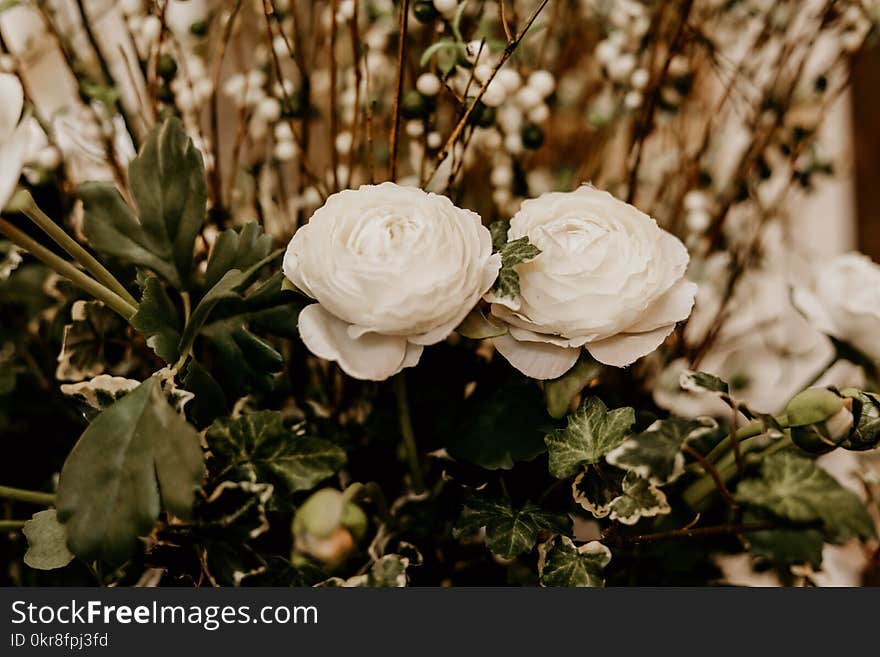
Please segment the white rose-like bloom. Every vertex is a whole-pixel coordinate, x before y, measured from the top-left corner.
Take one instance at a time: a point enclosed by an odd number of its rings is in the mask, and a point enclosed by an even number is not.
[[[876,362],[880,362],[880,267],[868,257],[859,253],[853,252],[837,256],[818,265],[809,285],[796,287],[793,296],[794,303],[801,310],[814,326],[824,333],[850,344]]]
[[[690,256],[680,240],[660,228],[652,218],[607,193],[586,185],[571,193],[552,192],[524,202],[509,224],[508,239],[512,241],[525,236],[542,252],[533,260],[516,266],[520,281],[521,295],[513,300],[487,296],[492,305],[491,314],[508,325],[509,333],[493,339],[496,349],[517,369],[536,380],[560,377],[575,364],[583,347],[599,362],[620,368],[655,350],[671,332],[677,322],[689,317],[698,286],[683,278]]]
[[[383,380],[418,362],[424,346],[443,341],[461,322],[493,283],[500,268],[500,256],[492,253],[491,235],[476,213],[455,207],[447,197],[387,182],[338,192],[313,214],[308,224],[299,229],[289,244],[283,265],[284,273],[299,290],[318,301],[301,311],[298,325],[301,338],[309,350],[318,357],[337,362],[346,373],[361,380]]]
[[[3,101],[0,105],[0,211],[7,204],[16,189],[23,165],[27,156],[30,129],[26,121],[20,122],[24,101],[23,90],[18,78],[13,74],[0,74],[0,97]]]

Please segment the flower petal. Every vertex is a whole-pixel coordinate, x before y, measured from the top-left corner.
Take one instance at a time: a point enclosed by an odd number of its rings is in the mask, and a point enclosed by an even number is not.
[[[553,379],[561,376],[576,364],[581,348],[566,348],[547,343],[531,342],[521,342],[507,334],[493,338],[493,343],[498,352],[508,360],[512,366],[529,377],[541,380]]]
[[[30,129],[26,122],[18,126],[10,137],[0,144],[0,210],[2,210],[9,201],[17,186],[25,160],[29,143]]]
[[[660,327],[686,319],[692,310],[698,286],[694,283],[686,279],[681,279],[653,302],[635,324],[627,328],[628,333],[640,333],[654,330]]]
[[[836,331],[834,321],[825,308],[817,296],[810,290],[804,287],[795,287],[792,292],[792,303],[807,319],[816,329],[827,335],[832,335],[836,336]]]
[[[418,361],[421,351],[408,346],[406,338],[369,333],[357,338],[352,338],[348,332],[349,325],[328,312],[319,304],[310,304],[300,313],[298,326],[301,338],[307,347],[314,355],[327,360],[336,361],[346,373],[357,379],[379,381],[384,380],[397,373],[404,367],[412,366]]]
[[[638,333],[622,333],[596,342],[588,343],[585,347],[596,360],[604,364],[617,367],[624,367],[657,349],[674,329],[675,323],[648,332]]]
[[[3,72],[0,76],[0,97],[3,101],[0,105],[0,142],[12,133],[18,123],[22,113],[24,96],[22,87],[17,76]]]

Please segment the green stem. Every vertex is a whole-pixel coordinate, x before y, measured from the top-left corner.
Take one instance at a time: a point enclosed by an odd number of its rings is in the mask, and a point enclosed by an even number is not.
[[[6,532],[18,530],[22,528],[27,521],[25,520],[0,520],[0,532]]]
[[[55,497],[53,494],[4,486],[0,486],[0,498],[8,499],[43,506],[51,506],[55,504]]]
[[[761,434],[764,430],[764,423],[756,420],[738,429],[734,435],[735,439],[739,443],[750,438]],[[707,454],[706,459],[712,463],[716,462],[733,447],[733,438],[729,435],[722,440]],[[778,422],[782,418],[776,418]]]
[[[132,306],[138,306],[137,301],[113,275],[93,256],[89,253],[39,208],[29,192],[23,192],[22,197],[20,211],[29,218],[57,244],[93,276],[96,280],[115,293]]]
[[[403,443],[416,492],[419,493],[425,490],[425,483],[421,468],[416,440],[411,420],[406,384],[405,374],[401,373],[395,377],[394,386],[397,400],[399,420]]]
[[[5,220],[0,219],[0,232],[18,246],[26,251],[78,287],[95,298],[103,302],[129,322],[138,309],[115,293],[85,274],[70,263],[37,242]]]
[[[706,475],[693,483],[685,489],[682,495],[684,501],[693,509],[699,509],[706,497],[716,490],[716,484],[711,476]],[[724,458],[720,459],[716,465],[716,471],[721,482],[727,485],[738,473],[736,461],[732,454],[727,454]],[[781,450],[793,445],[790,435],[786,435],[758,454],[751,455],[746,461],[752,463],[758,462],[762,459]],[[743,441],[740,445],[742,456],[755,450],[759,434]]]

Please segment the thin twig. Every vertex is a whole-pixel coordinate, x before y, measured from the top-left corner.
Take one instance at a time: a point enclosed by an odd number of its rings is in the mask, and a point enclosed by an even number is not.
[[[397,79],[393,105],[393,118],[390,133],[390,152],[389,179],[395,182],[397,173],[398,136],[400,121],[400,103],[403,89],[406,41],[410,0],[403,0],[400,8],[397,57]]]
[[[696,460],[713,480],[718,491],[731,507],[738,507],[737,503],[723,482],[716,468],[701,454],[695,449],[689,445],[683,445],[683,451]]]
[[[777,524],[769,522],[760,523],[734,524],[727,524],[698,528],[691,528],[687,527],[679,529],[640,535],[625,538],[626,541],[637,543],[648,542],[673,538],[728,534],[739,534],[776,529]]]
[[[473,100],[467,107],[446,142],[438,153],[433,167],[427,175],[421,180],[421,187],[425,187],[433,178],[441,164],[448,156],[454,145],[457,141],[477,103],[481,100],[487,88],[497,73],[514,52],[538,16],[550,0],[541,0],[527,20],[523,28],[512,41],[508,43],[489,75],[481,86]]]

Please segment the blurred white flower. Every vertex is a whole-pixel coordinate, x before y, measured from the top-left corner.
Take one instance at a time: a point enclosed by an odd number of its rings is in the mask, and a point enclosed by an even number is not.
[[[23,165],[27,157],[30,130],[26,121],[20,121],[24,102],[23,89],[17,77],[13,74],[1,73],[0,78],[0,98],[4,99],[0,107],[0,211],[6,205],[16,189]]]
[[[459,324],[494,282],[500,267],[500,256],[492,254],[491,236],[476,213],[455,207],[448,198],[387,182],[332,194],[293,237],[284,259],[284,273],[297,288],[319,302],[305,308],[298,319],[301,338],[313,355],[337,362],[346,373],[358,379],[383,380],[418,362],[424,346],[443,341]]]
[[[601,363],[623,367],[658,348],[677,323],[690,315],[697,286],[683,277],[690,257],[680,240],[659,228],[653,219],[608,193],[586,185],[572,193],[553,192],[525,202],[510,222],[508,241],[525,237],[542,252],[533,260],[516,266],[520,281],[521,295],[513,301],[488,295],[492,315],[508,324],[510,332],[493,340],[498,351],[523,373],[536,379],[558,378],[574,365],[583,346]]]
[[[876,362],[880,362],[880,267],[865,255],[853,252],[841,255],[818,264],[813,273],[813,279],[808,285],[795,287],[793,298],[796,305],[821,332],[850,344]]]

